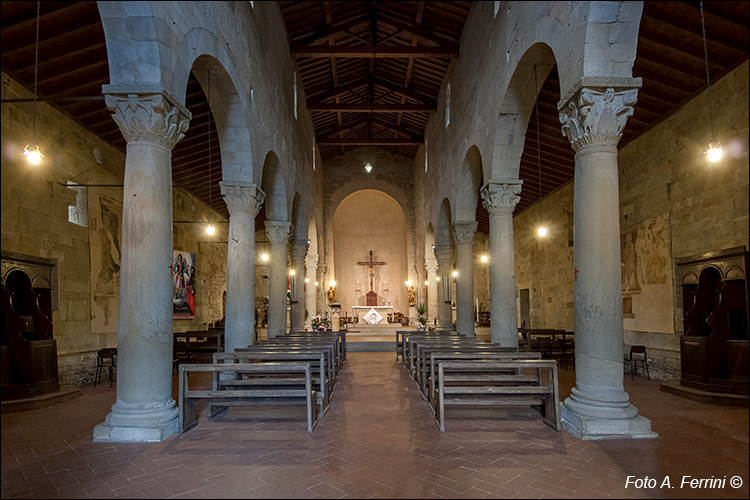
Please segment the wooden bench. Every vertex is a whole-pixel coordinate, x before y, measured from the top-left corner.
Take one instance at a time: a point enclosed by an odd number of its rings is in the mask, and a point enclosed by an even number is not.
[[[332,339],[337,339],[341,359],[343,365],[346,361],[347,348],[346,337],[346,330],[341,330],[337,332],[327,332],[294,331],[289,333],[284,337],[304,338],[317,339],[315,338]]]
[[[325,352],[313,352],[307,353],[299,352],[281,353],[273,351],[265,351],[258,349],[250,352],[216,353],[212,357],[214,364],[241,363],[266,362],[309,362],[311,366],[311,372],[313,387],[317,394],[317,400],[320,410],[319,416],[323,417],[330,407],[330,397],[332,386],[328,373]],[[235,385],[227,381],[223,382],[225,386],[229,385],[244,386],[244,380],[238,380]]]
[[[288,346],[295,347],[295,346],[323,348],[330,348],[332,352],[335,369],[337,373],[343,368],[343,359],[339,345],[337,340],[332,338],[317,338],[313,339],[298,337],[292,337],[283,336],[261,341],[258,346]]]
[[[416,376],[417,353],[419,346],[424,345],[488,345],[484,340],[473,337],[460,336],[456,338],[437,339],[433,338],[424,338],[418,337],[410,339],[407,350],[407,365],[411,378],[417,383]]]
[[[435,331],[413,330],[396,330],[396,359],[398,360],[401,355],[402,364],[404,364],[404,355],[406,342],[410,336],[415,335],[440,336],[458,336],[457,331]]]
[[[440,343],[436,344],[428,343],[426,344],[421,344],[417,346],[415,381],[420,389],[424,397],[428,397],[427,388],[427,382],[430,375],[429,368],[430,358],[430,354],[434,352],[461,353],[465,352],[470,353],[516,353],[519,351],[512,347],[503,347],[497,344],[489,343],[475,343],[445,344]]]
[[[278,344],[263,344],[261,345],[256,345],[245,348],[236,348],[234,353],[257,352],[263,352],[283,354],[292,353],[297,353],[316,354],[323,353],[324,357],[327,375],[331,388],[329,396],[329,401],[332,396],[336,383],[336,379],[338,375],[335,364],[333,346],[301,346]]]
[[[423,369],[427,360],[425,354],[427,350],[440,348],[447,349],[472,348],[476,348],[495,349],[501,352],[517,352],[516,348],[502,347],[497,344],[492,344],[473,337],[469,337],[456,340],[423,340],[415,341],[412,347],[414,352],[413,357],[412,370],[410,375],[420,389],[423,376]]]
[[[558,389],[557,362],[549,360],[527,360],[493,361],[442,361],[438,363],[436,395],[436,423],[441,432],[445,432],[445,406],[476,406],[483,407],[541,405],[545,423],[559,432],[561,428],[558,404]],[[544,371],[548,371],[545,383]]]
[[[179,430],[182,434],[197,424],[195,413],[195,402],[200,399],[208,400],[210,417],[213,417],[226,410],[228,406],[267,405],[306,405],[307,421],[307,432],[312,433],[317,424],[316,393],[312,387],[311,367],[309,363],[244,363],[240,364],[182,364],[179,368]],[[212,372],[212,386],[210,390],[190,390],[188,383],[188,374],[197,372]],[[236,380],[239,374],[246,374],[248,383],[241,387],[223,386],[220,377],[221,373],[229,373],[231,379]]]
[[[427,400],[434,415],[436,403],[436,376],[438,364],[443,361],[480,361],[528,359],[535,360],[541,359],[541,353],[535,352],[498,352],[479,350],[468,351],[463,349],[459,351],[451,351],[445,350],[429,352],[428,368],[426,369],[425,384],[430,385],[425,389]]]

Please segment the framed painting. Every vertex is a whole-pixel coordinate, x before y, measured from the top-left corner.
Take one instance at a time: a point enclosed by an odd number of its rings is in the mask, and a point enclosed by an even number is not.
[[[174,250],[172,269],[173,309],[173,319],[193,319],[195,316],[195,287],[196,281],[195,254],[184,251]]]

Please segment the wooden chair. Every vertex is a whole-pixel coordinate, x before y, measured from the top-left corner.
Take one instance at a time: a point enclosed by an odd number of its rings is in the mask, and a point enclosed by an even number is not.
[[[648,381],[650,379],[650,375],[648,365],[647,354],[645,345],[633,345],[630,349],[629,357],[628,361],[630,362],[631,379],[634,379],[634,377],[637,372],[637,362],[641,361],[645,367],[647,374]],[[632,354],[642,355],[642,359],[634,358]]]
[[[94,387],[101,379],[102,373],[105,367],[107,368],[109,380],[112,387],[116,374],[117,360],[117,348],[103,348],[98,351],[97,356],[97,364],[94,382]]]

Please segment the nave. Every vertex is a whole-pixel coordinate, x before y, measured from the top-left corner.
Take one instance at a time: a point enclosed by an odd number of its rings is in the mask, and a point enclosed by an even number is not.
[[[483,498],[748,498],[748,487],[694,490],[678,487],[683,475],[702,478],[744,475],[748,469],[748,413],[746,409],[698,403],[661,392],[658,381],[625,377],[624,387],[639,410],[650,419],[659,439],[581,441],[566,431],[556,432],[543,423],[534,409],[514,408],[494,412],[491,417],[456,410],[445,433],[438,432],[434,418],[411,378],[391,352],[350,352],[330,407],[313,434],[305,432],[303,410],[297,417],[274,409],[236,408],[213,420],[207,419],[205,406],[198,406],[199,424],[187,433],[174,435],[160,443],[91,443],[91,428],[105,418],[116,398],[116,388],[105,384],[81,386],[81,398],[46,408],[2,415],[2,498]],[[673,490],[624,488],[628,476],[671,479]],[[560,370],[560,399],[568,396],[576,378],[573,370]],[[177,377],[173,378],[173,397],[177,399]]]

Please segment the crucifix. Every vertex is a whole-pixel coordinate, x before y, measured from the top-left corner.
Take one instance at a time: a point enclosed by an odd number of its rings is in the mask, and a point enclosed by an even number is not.
[[[374,290],[374,274],[375,266],[385,265],[385,262],[374,261],[372,249],[369,252],[369,261],[362,261],[358,262],[358,265],[363,265],[369,267],[369,275],[370,289],[368,293],[366,294],[367,298],[367,306],[377,306],[377,294]]]

